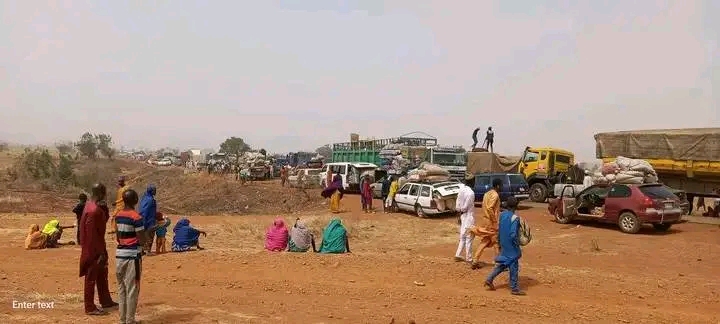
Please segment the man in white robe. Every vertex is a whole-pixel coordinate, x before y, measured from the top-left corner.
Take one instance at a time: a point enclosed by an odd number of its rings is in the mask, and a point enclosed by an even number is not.
[[[467,231],[475,225],[474,210],[475,193],[469,186],[462,184],[456,200],[456,211],[461,213],[459,221],[460,225],[459,232],[459,244],[455,256],[455,261],[463,261],[472,262],[472,250],[473,235]],[[463,258],[462,253],[464,249],[465,255]]]

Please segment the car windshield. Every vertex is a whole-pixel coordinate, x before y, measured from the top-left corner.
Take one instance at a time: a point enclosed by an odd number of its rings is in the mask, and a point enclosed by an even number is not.
[[[525,184],[526,182],[523,176],[519,174],[509,174],[509,180],[511,184]]]
[[[640,186],[639,188],[642,193],[649,197],[653,199],[664,199],[677,198],[676,195],[666,188],[660,185],[651,185],[649,186]]]
[[[435,152],[433,155],[433,160],[435,164],[443,166],[466,166],[466,158],[465,154],[461,153],[439,153]]]

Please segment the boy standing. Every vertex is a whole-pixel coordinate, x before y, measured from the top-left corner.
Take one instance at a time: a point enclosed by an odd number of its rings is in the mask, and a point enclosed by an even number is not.
[[[123,209],[117,213],[115,218],[116,222],[117,251],[116,254],[116,274],[119,287],[118,289],[120,324],[135,324],[135,315],[138,302],[139,288],[141,272],[141,253],[146,240],[144,225],[142,217],[134,210],[138,202],[138,194],[132,189],[128,189],[123,192],[122,198],[123,202]]]

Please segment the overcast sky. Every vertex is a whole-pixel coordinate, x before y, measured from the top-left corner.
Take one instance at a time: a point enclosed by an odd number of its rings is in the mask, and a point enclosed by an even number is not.
[[[496,151],[517,156],[526,145],[560,147],[575,151],[581,161],[594,158],[594,132],[654,128],[710,127],[720,125],[720,50],[720,1],[535,1],[322,0],[146,1],[0,1],[0,140],[21,143],[50,143],[78,138],[85,131],[111,133],[117,144],[132,147],[216,148],[227,136],[240,136],[253,147],[282,152],[311,149],[325,143],[348,141],[350,132],[381,138],[421,130],[438,137],[440,143],[470,146],[473,128],[492,126],[496,129]]]

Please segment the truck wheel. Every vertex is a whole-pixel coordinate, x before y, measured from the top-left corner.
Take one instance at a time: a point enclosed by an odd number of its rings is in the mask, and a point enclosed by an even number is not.
[[[654,229],[659,232],[666,232],[671,228],[672,224],[669,224],[666,223],[662,224],[653,224]]]
[[[423,211],[422,207],[418,204],[416,204],[415,207],[415,212],[417,216],[421,218],[425,218],[426,216],[424,212]]]
[[[618,225],[621,231],[625,233],[632,234],[638,233],[641,227],[641,223],[637,216],[630,212],[625,212],[620,215],[618,221]]]
[[[544,184],[540,183],[536,183],[531,186],[530,191],[530,199],[534,202],[538,202],[540,203],[545,202],[548,197],[547,191],[547,187]]]

